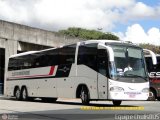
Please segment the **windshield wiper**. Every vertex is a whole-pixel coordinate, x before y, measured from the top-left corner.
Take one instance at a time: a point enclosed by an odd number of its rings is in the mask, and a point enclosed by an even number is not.
[[[134,77],[138,77],[144,79],[145,81],[149,81],[145,78],[147,77],[138,76],[140,75],[131,74],[127,74],[127,76],[130,75],[128,76]]]

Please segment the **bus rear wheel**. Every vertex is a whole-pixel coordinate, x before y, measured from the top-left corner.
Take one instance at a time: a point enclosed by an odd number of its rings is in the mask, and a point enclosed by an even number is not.
[[[114,100],[112,101],[114,106],[120,106],[122,101],[120,100]]]
[[[21,100],[22,96],[21,98],[21,92],[19,88],[16,88],[15,92],[15,96],[17,100]]]
[[[80,97],[83,105],[85,105],[89,104],[90,100],[89,102],[89,93],[86,87],[82,87]]]
[[[22,89],[22,93],[21,97],[22,95],[22,100],[25,101],[29,100],[28,99],[28,92],[26,87],[25,87],[23,88]]]

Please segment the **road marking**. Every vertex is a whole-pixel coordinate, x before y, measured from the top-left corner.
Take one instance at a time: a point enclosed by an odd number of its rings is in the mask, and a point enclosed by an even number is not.
[[[143,106],[133,107],[94,107],[88,106],[84,106],[79,108],[82,110],[144,110],[144,107]]]

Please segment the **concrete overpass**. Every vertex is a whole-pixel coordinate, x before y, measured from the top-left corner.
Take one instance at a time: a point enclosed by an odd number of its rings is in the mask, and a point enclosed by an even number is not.
[[[60,35],[57,33],[56,32],[39,29],[27,26],[14,23],[1,20],[0,21],[0,94],[3,94],[3,90],[5,82],[5,75],[7,68],[8,59],[10,55],[16,54],[20,52],[27,51],[35,50],[39,50],[51,47],[55,47],[76,42],[80,40],[79,39],[69,38],[65,36]]]

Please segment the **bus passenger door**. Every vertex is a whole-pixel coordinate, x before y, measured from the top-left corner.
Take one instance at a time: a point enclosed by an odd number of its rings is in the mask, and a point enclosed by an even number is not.
[[[103,49],[99,49],[98,51],[97,58],[97,69],[98,71],[97,76],[98,86],[97,84],[98,88],[98,98],[101,99],[107,99],[107,91],[108,81],[107,83],[108,79],[107,77],[108,75],[108,58],[107,51]]]

